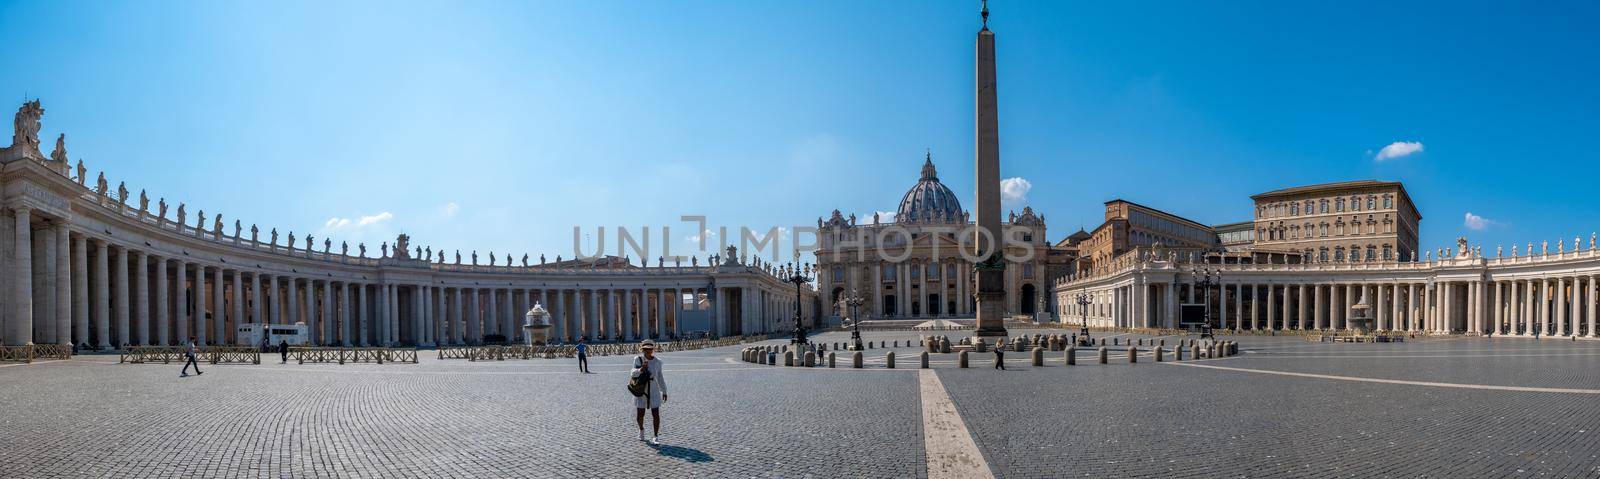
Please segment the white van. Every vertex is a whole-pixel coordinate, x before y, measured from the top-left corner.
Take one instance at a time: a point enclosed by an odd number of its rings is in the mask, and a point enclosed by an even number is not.
[[[260,346],[264,344],[275,348],[280,342],[285,341],[290,345],[304,345],[308,339],[308,329],[303,321],[292,325],[249,323],[238,326],[236,334],[236,339],[240,345]]]

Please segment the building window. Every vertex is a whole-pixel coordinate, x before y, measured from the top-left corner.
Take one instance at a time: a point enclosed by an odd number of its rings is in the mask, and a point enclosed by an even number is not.
[[[908,271],[910,275],[910,279],[916,280],[921,278],[921,273],[922,267],[919,265],[910,265]]]
[[[1033,240],[1033,235],[1029,232],[1024,232],[1022,235],[1022,241],[1027,242],[1032,242]]]
[[[1367,199],[1367,210],[1371,210],[1375,209],[1375,197],[1369,196]]]
[[[1343,247],[1336,247],[1334,253],[1334,261],[1339,262],[1344,261],[1344,251]]]
[[[1329,253],[1328,248],[1322,247],[1319,252],[1318,261],[1321,262],[1327,262],[1329,259]]]
[[[1388,209],[1392,208],[1392,198],[1386,195],[1384,198],[1383,205],[1384,209]]]
[[[842,267],[833,267],[833,282],[844,282],[844,271]]]
[[[1328,213],[1328,202],[1325,200],[1321,200],[1320,203],[1320,213]]]
[[[1369,245],[1366,250],[1366,260],[1370,262],[1376,260],[1377,252],[1376,247]]]
[[[1290,212],[1292,216],[1298,216],[1299,214],[1299,205],[1300,204],[1296,203],[1295,204],[1291,204],[1291,212]]]
[[[1344,212],[1344,199],[1338,199],[1335,203],[1335,208],[1336,212]]]
[[[1032,278],[1034,270],[1032,263],[1023,263],[1023,277],[1028,278]]]
[[[1392,246],[1387,244],[1383,246],[1382,252],[1382,256],[1383,260],[1388,261],[1393,259],[1392,252]]]
[[[882,272],[881,276],[883,280],[889,280],[891,281],[896,279],[896,266],[891,264],[883,266],[881,270]]]
[[[928,277],[931,279],[936,280],[940,278],[940,268],[936,265],[930,265],[927,270]]]

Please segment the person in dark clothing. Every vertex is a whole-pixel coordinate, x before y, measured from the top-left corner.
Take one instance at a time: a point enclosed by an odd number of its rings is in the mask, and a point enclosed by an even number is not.
[[[198,375],[204,374],[200,370],[196,358],[198,351],[197,345],[194,337],[190,337],[186,346],[185,353],[186,361],[179,377],[186,377],[188,369],[192,366]]]
[[[289,349],[286,340],[280,340],[280,344],[278,346],[278,351],[280,355],[281,359],[281,364],[287,364],[287,356]]]
[[[587,346],[585,339],[581,337],[580,338],[576,346],[577,357],[579,365],[580,371],[584,373],[589,373],[588,367]]]
[[[1004,359],[1004,342],[999,342],[994,349],[995,359],[994,368],[1000,370],[1005,370]]]

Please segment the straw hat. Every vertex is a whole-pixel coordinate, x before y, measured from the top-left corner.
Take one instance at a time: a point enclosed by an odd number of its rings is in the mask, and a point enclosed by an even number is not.
[[[652,349],[650,350],[656,349],[656,345],[653,340],[645,339],[640,343],[639,348],[641,350],[648,349]]]

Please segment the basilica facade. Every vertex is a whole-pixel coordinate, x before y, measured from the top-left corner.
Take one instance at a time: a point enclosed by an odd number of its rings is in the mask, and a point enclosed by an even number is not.
[[[831,305],[830,316],[877,319],[971,318],[975,311],[973,267],[973,222],[955,193],[941,182],[930,155],[921,167],[920,177],[903,196],[892,220],[876,216],[864,221],[835,209],[830,216],[818,219],[817,280],[822,304]],[[1054,248],[1048,240],[1045,218],[1026,207],[1019,213],[1013,212],[1003,225],[1006,295],[1004,311],[1008,317],[1046,317],[1055,308],[1048,299],[1054,272],[1071,261],[1070,251]],[[849,298],[861,298],[856,311],[849,311]]]

